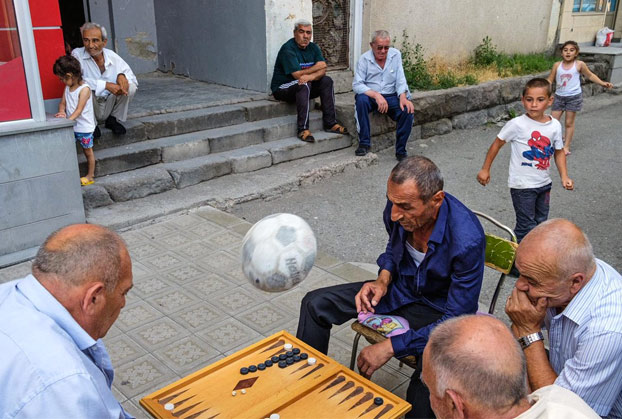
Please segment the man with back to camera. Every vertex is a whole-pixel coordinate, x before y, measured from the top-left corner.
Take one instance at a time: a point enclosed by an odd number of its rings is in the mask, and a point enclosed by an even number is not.
[[[361,56],[357,65],[352,86],[355,94],[355,112],[359,141],[359,146],[354,153],[358,156],[363,156],[367,154],[371,146],[371,135],[369,113],[375,111],[387,115],[397,123],[395,153],[398,162],[407,156],[406,145],[411,132],[414,119],[414,107],[410,100],[410,94],[403,69],[401,53],[397,49],[390,47],[390,34],[384,30],[379,30],[374,32],[370,43],[371,49]]]
[[[124,410],[111,391],[114,373],[110,358],[102,341],[124,306],[126,295],[132,287],[132,267],[128,249],[119,235],[101,226],[89,224],[76,224],[60,229],[49,236],[40,248],[32,265],[32,275],[0,285],[0,413],[5,418],[33,417],[38,418],[132,418]]]
[[[498,319],[485,315],[465,315],[445,321],[433,330],[423,354],[423,366],[422,379],[429,389],[431,406],[438,419],[454,418],[537,419],[553,418],[594,419],[600,418],[579,396],[560,386],[550,385],[528,394],[526,363],[524,354],[508,328]]]
[[[382,217],[389,237],[385,252],[378,257],[379,274],[375,281],[344,284],[310,291],[302,300],[297,337],[323,353],[327,353],[331,327],[357,317],[359,312],[399,315],[407,319],[411,328],[405,333],[363,348],[357,360],[359,371],[368,378],[394,356],[399,358],[409,355],[418,355],[418,367],[413,373],[407,393],[407,399],[413,406],[407,417],[433,417],[429,402],[429,394],[420,380],[421,358],[430,330],[446,319],[464,314],[476,312],[483,279],[485,236],[477,217],[457,199],[443,190],[443,177],[434,162],[422,156],[413,156],[400,161],[392,171],[387,182],[387,203]]]
[[[122,135],[126,134],[126,129],[119,121],[124,122],[127,118],[129,104],[136,92],[138,83],[135,75],[127,63],[117,54],[106,47],[108,40],[106,28],[96,23],[87,22],[80,29],[85,47],[73,49],[72,55],[77,58],[81,65],[84,80],[89,86],[93,92],[93,102],[95,114],[98,123],[104,122],[106,128],[110,128],[115,135]],[[102,134],[97,126],[93,137],[98,138]]]
[[[567,388],[577,394],[602,417],[622,418],[622,320],[622,276],[609,265],[595,257],[589,240],[580,228],[568,220],[552,219],[537,226],[526,235],[517,249],[515,265],[520,275],[506,304],[506,311],[512,322],[511,330],[522,346],[526,357],[529,383],[533,391],[552,384]],[[544,345],[542,331],[543,324],[548,331],[549,345],[548,358]]]
[[[271,85],[271,89],[275,99],[297,104],[297,137],[303,141],[310,142],[316,141],[309,129],[309,100],[319,96],[321,100],[324,130],[330,132],[341,134],[347,134],[346,128],[337,123],[336,119],[333,80],[325,74],[327,66],[319,46],[311,41],[312,33],[312,24],[305,20],[297,20],[294,25],[293,37],[282,46],[276,58]]]

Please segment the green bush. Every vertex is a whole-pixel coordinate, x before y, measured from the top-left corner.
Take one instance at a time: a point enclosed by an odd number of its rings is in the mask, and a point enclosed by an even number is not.
[[[475,85],[479,82],[476,76],[469,74],[468,74],[464,76],[464,84],[471,85]]]
[[[479,82],[476,76],[470,73],[460,77],[450,70],[441,72],[437,74],[432,74],[424,55],[424,49],[421,44],[411,42],[405,30],[404,30],[400,49],[402,54],[404,72],[409,87],[413,90],[429,90],[444,89],[464,85],[475,85]],[[475,48],[473,57],[470,62],[477,67],[496,69],[497,74],[501,77],[508,77],[531,74],[542,72],[550,69],[556,61],[555,57],[544,54],[516,54],[510,55],[497,51],[497,46],[493,44],[490,37],[486,36],[479,45]],[[396,43],[395,37],[392,43]]]
[[[473,62],[476,65],[482,67],[488,66],[496,62],[499,55],[496,45],[492,44],[492,41],[490,37],[486,36],[482,41],[482,43],[475,48]]]
[[[401,51],[405,76],[408,84],[411,89],[420,90],[428,90],[432,88],[433,84],[433,78],[428,69],[427,63],[424,57],[424,48],[418,43],[413,45],[409,40],[408,35],[404,29],[400,51]]]

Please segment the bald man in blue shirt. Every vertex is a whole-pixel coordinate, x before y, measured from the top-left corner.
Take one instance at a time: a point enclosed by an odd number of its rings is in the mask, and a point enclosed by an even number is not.
[[[102,340],[124,307],[126,294],[132,287],[132,267],[130,257],[123,240],[115,233],[101,226],[86,224],[76,224],[64,228],[52,234],[40,248],[33,263],[32,275],[0,285],[0,415],[4,418],[130,418],[110,391],[114,375],[112,364]]]

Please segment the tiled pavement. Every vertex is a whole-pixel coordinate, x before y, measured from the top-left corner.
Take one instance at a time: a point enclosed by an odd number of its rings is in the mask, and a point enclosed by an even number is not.
[[[126,306],[104,340],[115,367],[114,394],[128,411],[139,417],[149,416],[139,407],[139,400],[144,396],[180,378],[269,335],[284,329],[295,335],[301,299],[307,291],[321,287],[373,278],[374,274],[334,258],[320,250],[314,267],[307,278],[297,287],[282,293],[267,293],[253,287],[242,274],[239,259],[239,253],[243,236],[252,224],[208,206],[121,234],[128,244],[133,263],[134,287],[128,295]],[[397,360],[393,359],[374,375],[372,380],[404,398],[412,369],[406,366],[400,368]],[[348,323],[333,328],[329,356],[348,366],[353,334]],[[30,263],[23,263],[0,270],[0,283],[20,278],[30,273]],[[365,345],[362,338],[360,348]]]

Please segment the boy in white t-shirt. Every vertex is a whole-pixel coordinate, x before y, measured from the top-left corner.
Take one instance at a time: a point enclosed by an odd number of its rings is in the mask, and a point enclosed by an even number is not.
[[[508,182],[516,215],[516,223],[515,232],[519,242],[533,228],[548,218],[550,194],[552,181],[549,172],[550,160],[553,155],[564,189],[573,190],[573,181],[567,176],[566,160],[559,121],[544,113],[553,101],[551,84],[545,78],[534,78],[527,83],[522,94],[522,101],[526,114],[511,120],[504,126],[490,147],[482,167],[477,176],[478,182],[484,186],[490,182],[490,168],[501,147],[507,142],[511,142],[511,156]]]

